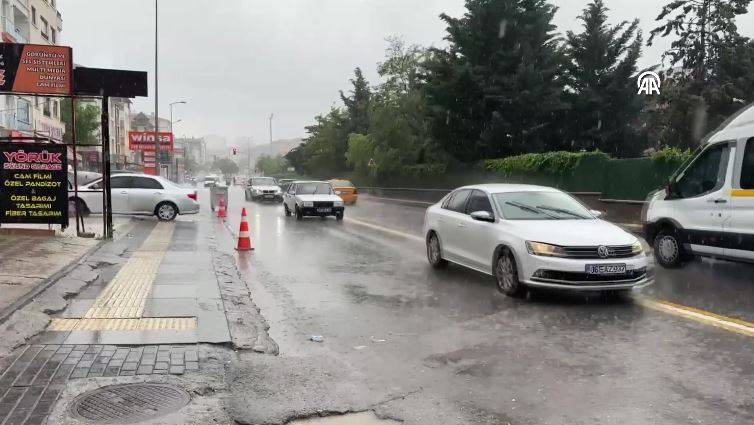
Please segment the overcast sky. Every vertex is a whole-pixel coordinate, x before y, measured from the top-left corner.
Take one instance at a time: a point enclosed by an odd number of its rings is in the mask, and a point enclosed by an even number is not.
[[[184,100],[189,104],[174,106],[174,118],[183,120],[174,127],[176,135],[220,134],[231,140],[239,136],[252,136],[257,144],[269,141],[267,116],[274,112],[273,139],[305,136],[304,126],[312,123],[314,115],[327,111],[338,99],[338,89],[346,89],[354,67],[360,66],[372,83],[376,83],[376,64],[384,56],[385,36],[400,35],[409,43],[441,46],[445,27],[438,17],[441,12],[457,17],[464,13],[463,0],[159,0],[160,36],[159,88],[160,116],[167,117],[169,102]],[[63,19],[62,43],[73,47],[74,62],[85,66],[149,71],[150,97],[154,92],[154,0],[58,0]],[[606,0],[612,21],[639,18],[647,36],[664,0]],[[560,9],[555,19],[560,32],[580,29],[577,19],[587,0],[553,0]],[[641,66],[657,64],[669,41],[662,40],[645,50]],[[738,24],[746,36],[754,36],[754,16],[750,11]],[[135,109],[150,112],[154,110],[154,97],[136,100]]]

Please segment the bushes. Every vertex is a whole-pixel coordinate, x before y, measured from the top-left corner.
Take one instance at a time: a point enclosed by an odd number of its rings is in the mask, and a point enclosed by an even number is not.
[[[557,187],[572,192],[600,192],[605,199],[615,199],[644,200],[647,194],[667,183],[669,176],[694,154],[690,151],[673,148],[665,148],[653,154],[651,158],[613,159],[601,152],[572,153],[568,152],[553,152],[538,154],[527,154],[505,158],[484,161],[483,166],[484,170],[501,177],[507,182],[538,184]]]
[[[447,169],[447,165],[440,163],[434,163],[432,164],[419,164],[407,166],[402,166],[402,173],[404,176],[408,176],[416,178],[422,178],[435,177],[441,175],[445,173]]]
[[[555,151],[557,152],[537,153],[532,153],[520,155],[499,159],[485,160],[483,164],[484,170],[493,172],[508,176],[527,174],[543,174],[560,177],[570,175],[579,165],[583,161],[605,161],[609,159],[608,155],[599,151],[591,152],[575,152]]]
[[[693,157],[693,152],[689,149],[685,150],[675,147],[667,147],[667,146],[656,152],[651,156],[652,160],[658,163],[675,167],[679,167],[684,163]]]

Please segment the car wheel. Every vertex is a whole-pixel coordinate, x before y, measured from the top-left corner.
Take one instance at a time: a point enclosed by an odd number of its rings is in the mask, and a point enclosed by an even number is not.
[[[523,291],[523,287],[519,280],[517,267],[515,259],[512,253],[507,249],[502,249],[496,260],[494,274],[498,290],[502,293],[509,296],[519,296]]]
[[[297,206],[296,205],[295,211],[295,215],[297,220],[302,220],[303,218],[303,214],[301,209]]]
[[[175,219],[178,214],[177,207],[173,204],[168,202],[164,202],[159,204],[156,208],[156,215],[160,221],[171,221]]]
[[[284,203],[283,203],[285,215],[288,217],[290,217],[292,214],[290,210],[286,204]]]
[[[338,212],[340,213],[336,213],[335,218],[336,216],[336,220],[341,221],[343,220],[344,216],[344,212]]]
[[[679,239],[676,231],[675,230],[662,230],[654,239],[653,246],[655,257],[658,263],[664,267],[669,268],[677,268],[681,266],[684,256],[685,256],[683,247]]]
[[[447,266],[448,262],[444,259],[442,257],[441,247],[439,239],[436,233],[432,232],[427,241],[427,254],[428,260],[431,266],[435,268],[443,268]]]

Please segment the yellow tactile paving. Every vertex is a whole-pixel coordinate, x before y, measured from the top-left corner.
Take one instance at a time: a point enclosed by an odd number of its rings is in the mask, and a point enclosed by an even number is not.
[[[196,328],[196,318],[192,317],[175,317],[173,318],[132,318],[110,319],[53,319],[48,327],[49,331],[72,331],[76,330],[89,331],[134,331],[157,330],[190,330]]]
[[[90,308],[84,315],[84,319],[141,318],[144,306],[165,253],[171,240],[174,229],[174,223],[159,222],[141,246],[118,272],[98,297]]]
[[[81,319],[53,319],[47,329],[51,331],[119,331],[170,330],[190,330],[196,328],[196,317],[142,318],[147,298],[152,288],[157,272],[171,241],[175,224],[162,222],[157,224],[145,241],[116,274]]]

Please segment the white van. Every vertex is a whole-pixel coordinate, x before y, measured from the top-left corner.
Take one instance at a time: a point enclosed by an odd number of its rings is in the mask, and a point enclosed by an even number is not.
[[[657,262],[666,267],[678,267],[696,255],[754,262],[754,104],[745,109],[722,125],[719,130],[711,135],[692,160],[683,165],[671,178],[667,188],[651,195],[642,219],[647,241],[653,245]]]

